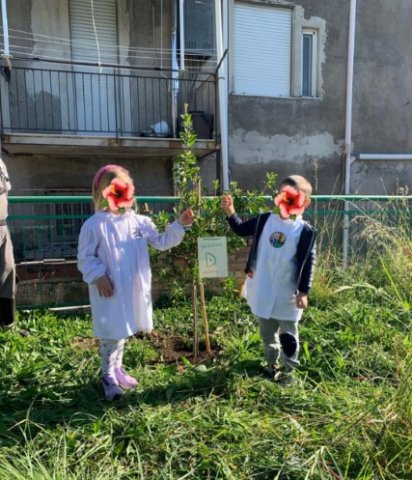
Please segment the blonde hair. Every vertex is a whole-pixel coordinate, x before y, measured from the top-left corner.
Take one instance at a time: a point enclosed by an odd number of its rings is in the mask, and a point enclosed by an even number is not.
[[[92,184],[92,194],[94,205],[95,211],[103,210],[101,205],[103,198],[102,193],[105,188],[109,185],[114,178],[118,178],[126,183],[133,184],[133,181],[128,171],[124,168],[118,165],[110,164],[99,169],[94,178]]]
[[[305,178],[303,176],[297,175],[291,175],[286,178],[281,182],[280,187],[287,185],[305,193],[306,198],[309,199],[312,193],[312,186],[310,182]]]

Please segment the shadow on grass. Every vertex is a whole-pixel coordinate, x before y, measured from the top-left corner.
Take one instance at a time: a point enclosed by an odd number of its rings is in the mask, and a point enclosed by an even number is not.
[[[248,360],[232,364],[231,366],[224,365],[214,366],[210,368],[205,367],[205,370],[195,367],[180,375],[175,375],[167,385],[157,386],[137,390],[128,394],[128,397],[135,400],[138,404],[157,405],[182,402],[194,397],[212,395],[223,396],[231,394],[231,385],[234,377],[241,375],[253,376],[261,374],[260,365],[260,360]]]
[[[87,427],[113,410],[121,415],[130,412],[130,408],[138,409],[147,406],[156,406],[183,402],[195,397],[222,396],[230,396],[233,379],[242,375],[253,376],[259,374],[259,361],[250,360],[229,365],[190,367],[181,372],[177,366],[164,365],[172,372],[161,385],[153,385],[153,379],[143,378],[140,386],[134,391],[126,392],[120,400],[111,403],[105,400],[101,384],[98,380],[80,384],[63,384],[55,381],[47,385],[35,381],[27,382],[23,390],[17,391],[10,378],[3,384],[0,395],[0,444],[5,447],[11,447],[17,444],[24,444],[28,437],[33,438],[44,429],[48,430],[69,424],[78,428]]]

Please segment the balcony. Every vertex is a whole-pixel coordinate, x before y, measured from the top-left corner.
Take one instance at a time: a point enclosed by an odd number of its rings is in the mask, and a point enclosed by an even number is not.
[[[179,137],[179,120],[186,103],[192,114],[194,128],[199,138],[195,146],[197,155],[204,156],[217,150],[216,120],[216,78],[214,74],[198,72],[179,72],[114,68],[110,67],[86,67],[79,65],[63,65],[58,68],[45,68],[49,65],[39,62],[39,66],[16,65],[10,70],[6,67],[1,67],[0,88],[0,101],[2,148],[10,154],[94,155],[158,157],[174,156],[181,148]]]

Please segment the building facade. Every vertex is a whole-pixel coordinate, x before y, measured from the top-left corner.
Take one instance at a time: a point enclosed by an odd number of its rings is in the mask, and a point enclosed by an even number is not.
[[[199,141],[196,147],[206,186],[218,175],[216,165],[219,161],[220,137],[216,68],[219,60],[216,55],[216,18],[213,0],[16,0],[7,2],[10,40],[11,70],[3,57],[1,78],[2,154],[9,167],[16,193],[44,193],[60,191],[87,192],[93,174],[103,163],[117,161],[131,170],[141,195],[173,194],[172,169],[173,158],[179,150],[178,119],[186,102],[194,115]],[[348,44],[351,0],[223,0],[223,37],[227,50],[227,70],[218,70],[227,82],[229,176],[245,188],[261,187],[267,171],[277,172],[281,176],[297,171],[311,179],[318,194],[343,193],[345,181],[345,138],[347,134]],[[412,179],[410,157],[412,153],[412,56],[410,52],[412,3],[408,0],[363,0],[357,2],[355,17],[353,96],[351,120],[351,153],[355,156],[350,169],[349,192],[365,194],[390,194],[410,190]],[[363,160],[361,154],[384,154],[379,159]]]
[[[228,35],[230,56],[229,69],[229,144],[231,177],[250,188],[269,169],[283,176],[294,172],[301,172],[313,181],[317,194],[343,193],[345,181],[345,145],[348,42],[351,0],[247,1],[230,1]],[[412,18],[412,3],[407,0],[363,0],[357,2],[354,26],[355,30],[351,146],[351,152],[355,159],[350,167],[349,193],[370,194],[392,194],[412,189],[412,56],[410,49],[412,34],[407,19]],[[361,154],[383,154],[379,159],[363,160]]]

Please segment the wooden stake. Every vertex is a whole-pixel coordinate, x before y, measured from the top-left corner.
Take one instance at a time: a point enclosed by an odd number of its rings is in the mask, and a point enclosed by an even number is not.
[[[198,300],[197,295],[197,291],[196,280],[200,287],[199,277],[197,272],[196,277],[198,278],[193,281],[193,289],[194,293],[193,297],[194,313],[194,319],[196,315],[196,330],[194,333],[194,350],[196,347],[196,353],[194,352],[196,358],[199,354],[199,348],[198,325],[197,302]],[[201,216],[201,180],[199,177],[197,184],[195,185],[196,193],[196,207],[195,205],[196,213],[199,219]],[[203,302],[201,299],[202,318],[203,316],[203,311],[204,307]],[[202,295],[200,288],[200,295]]]
[[[201,180],[200,177],[196,186],[197,200],[197,212],[200,217],[201,211]]]
[[[205,335],[205,340],[206,352],[210,355],[212,352],[210,343],[209,328],[208,320],[207,315],[205,298],[204,287],[204,283],[201,281],[199,281],[199,289],[201,305],[202,316],[204,325]]]
[[[192,298],[193,320],[193,353],[194,359],[197,359],[199,355],[199,346],[198,327],[198,323],[197,300],[197,289],[196,284],[194,281],[193,283]]]

